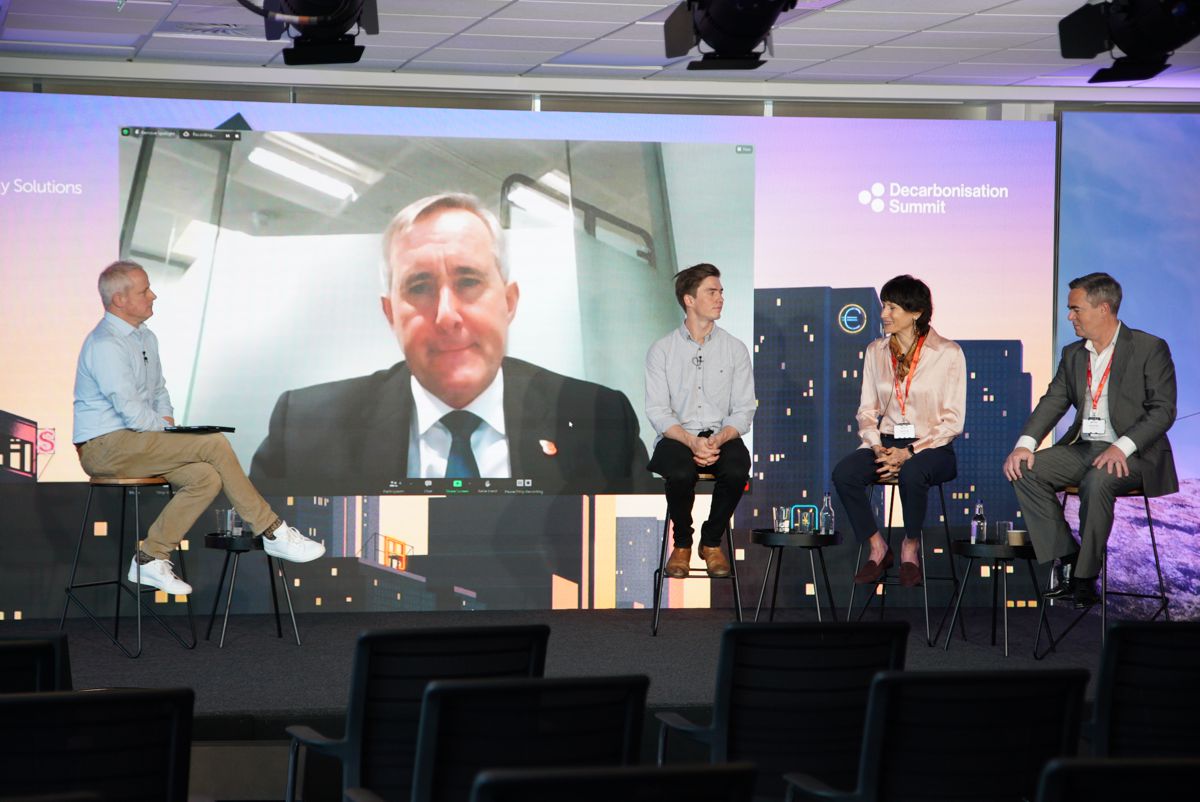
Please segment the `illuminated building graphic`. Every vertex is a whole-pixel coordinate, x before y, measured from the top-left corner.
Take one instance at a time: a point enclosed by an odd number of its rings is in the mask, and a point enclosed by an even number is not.
[[[37,422],[0,410],[0,429],[4,434],[3,446],[0,450],[0,483],[25,482],[35,482],[37,478]]]
[[[658,563],[658,549],[661,544],[663,521],[648,517],[619,517],[616,523],[617,560],[616,569],[616,608],[649,607],[653,607],[653,576]],[[664,583],[664,595],[668,592],[669,583]],[[664,597],[664,606],[668,606]]]
[[[860,399],[863,349],[879,335],[879,300],[874,288],[812,288],[758,289],[755,293],[755,382],[759,404],[754,423],[754,487],[751,513],[754,526],[770,526],[772,505],[819,502],[836,461],[859,445],[855,415]],[[999,467],[1015,442],[1031,407],[1031,376],[1022,371],[1022,342],[1014,340],[961,340],[968,371],[967,409],[964,433],[955,444],[959,477],[946,487],[948,515],[952,526],[965,525],[975,500],[983,500],[990,520],[1020,520],[1016,500]],[[881,494],[876,495],[877,515],[883,515]],[[935,501],[930,507],[931,520],[941,511]]]

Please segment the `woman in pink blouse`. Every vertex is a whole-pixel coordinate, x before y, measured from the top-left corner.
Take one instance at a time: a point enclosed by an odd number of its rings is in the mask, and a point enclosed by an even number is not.
[[[853,578],[856,584],[875,584],[895,560],[870,507],[872,485],[882,480],[897,479],[904,513],[905,536],[901,548],[899,578],[904,587],[921,585],[920,540],[930,486],[955,479],[958,468],[952,442],[963,430],[966,401],[966,367],[963,352],[956,343],[940,336],[930,325],[933,309],[929,286],[907,274],[888,281],[881,290],[883,337],[871,343],[865,351],[861,399],[857,414],[861,446],[839,462],[831,476],[858,543],[869,545],[868,558]]]

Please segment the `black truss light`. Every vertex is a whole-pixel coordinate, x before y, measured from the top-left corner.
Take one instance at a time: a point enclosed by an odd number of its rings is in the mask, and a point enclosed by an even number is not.
[[[1059,22],[1060,51],[1063,57],[1089,59],[1117,47],[1124,55],[1115,59],[1112,66],[1100,69],[1088,83],[1121,82],[1147,80],[1159,74],[1169,66],[1168,60],[1177,48],[1200,35],[1200,0],[1112,0],[1108,2],[1084,5]]]
[[[282,51],[286,65],[354,63],[359,61],[366,48],[356,44],[352,29],[369,34],[379,34],[377,0],[264,0],[261,6],[250,0],[237,0],[239,4],[264,18],[266,40],[280,40],[286,32],[292,38],[293,46]]]
[[[702,60],[688,63],[688,69],[754,69],[766,62],[761,57],[771,49],[770,33],[780,14],[795,7],[797,0],[686,0],[673,11],[664,24],[665,53],[668,58],[684,57],[701,41],[713,50],[703,53]],[[764,50],[755,49],[764,44]]]

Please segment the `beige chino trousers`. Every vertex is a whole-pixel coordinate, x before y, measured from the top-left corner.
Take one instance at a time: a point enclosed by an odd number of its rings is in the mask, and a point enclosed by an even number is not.
[[[199,435],[191,434],[119,430],[87,441],[80,449],[81,464],[87,475],[98,478],[163,476],[175,490],[174,496],[151,525],[140,549],[156,559],[167,559],[201,515],[222,489],[232,505],[257,535],[277,521],[277,516],[247,478],[225,436],[219,433]]]

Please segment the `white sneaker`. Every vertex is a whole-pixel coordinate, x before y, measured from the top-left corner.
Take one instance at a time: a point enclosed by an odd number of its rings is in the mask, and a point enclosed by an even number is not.
[[[155,559],[140,566],[141,584],[157,588],[171,595],[190,595],[193,588],[174,574],[172,562],[162,559]],[[128,574],[128,581],[136,584],[138,580],[138,565],[136,555],[131,562]]]
[[[282,521],[273,534],[274,538],[263,537],[263,543],[264,551],[269,555],[276,558],[299,563],[309,562],[323,556],[326,550],[324,544],[306,537],[295,528]]]

